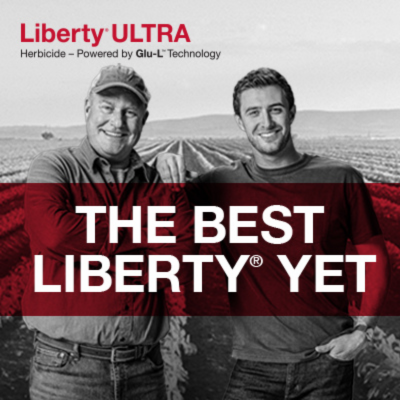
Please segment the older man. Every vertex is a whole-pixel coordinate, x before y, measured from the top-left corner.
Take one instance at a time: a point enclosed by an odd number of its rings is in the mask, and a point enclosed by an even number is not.
[[[353,359],[366,340],[366,329],[374,324],[383,301],[388,279],[388,267],[386,250],[367,189],[359,172],[350,166],[338,161],[298,152],[293,143],[291,128],[296,112],[295,102],[292,89],[284,77],[272,69],[261,68],[248,74],[235,85],[233,101],[236,122],[249,140],[253,155],[251,160],[237,161],[231,166],[219,167],[197,178],[187,189],[195,204],[219,206],[227,216],[231,206],[251,206],[251,217],[242,214],[235,244],[226,239],[222,242],[222,251],[233,266],[241,254],[257,254],[265,262],[258,268],[245,266],[238,278],[237,293],[229,293],[234,331],[233,357],[237,358],[225,399],[317,399],[348,400],[352,398]],[[366,264],[366,292],[362,298],[360,315],[355,324],[349,315],[346,291],[348,287],[344,265],[344,256],[348,239],[352,241],[359,255],[376,255],[376,262]],[[164,180],[177,183],[184,181],[184,161],[181,157],[165,154],[158,158],[158,168]],[[275,214],[261,218],[259,213],[270,205],[277,205]],[[317,276],[322,270],[315,260],[318,256],[327,261],[322,265],[324,278],[318,281]],[[298,286],[291,286],[295,269],[299,275]],[[315,207],[311,215],[305,216],[307,207]],[[231,227],[226,217],[224,223],[227,232]],[[269,221],[268,231],[264,224]]]
[[[138,290],[134,293],[117,291],[114,286],[109,290],[80,291],[82,287],[80,256],[104,255],[110,262],[109,276],[115,284],[116,255],[173,255],[179,258],[184,254],[193,252],[192,221],[191,212],[183,195],[172,192],[163,185],[157,172],[143,162],[133,148],[139,140],[148,115],[149,93],[142,79],[133,69],[118,65],[103,68],[94,80],[85,101],[86,137],[79,146],[52,150],[38,156],[30,168],[26,193],[26,229],[30,236],[32,253],[43,257],[43,286],[60,286],[60,291],[53,293],[38,292],[32,273],[23,300],[24,318],[29,328],[36,330],[35,349],[31,370],[30,393],[32,399],[141,399],[166,399],[163,366],[159,342],[168,332],[169,324],[163,290],[153,293]],[[146,210],[149,205],[176,206],[176,213],[162,216],[165,228],[159,228],[158,234],[176,236],[176,244],[161,243],[153,244],[147,239]],[[132,228],[119,227],[117,243],[109,237],[109,206],[118,206],[118,220],[133,220],[132,205],[141,205],[142,217],[141,241],[133,240]],[[91,223],[88,214],[77,213],[76,206],[102,206],[107,212],[97,214]],[[146,263],[128,263],[125,269],[142,269],[140,282],[146,286]],[[66,260],[74,255],[73,282],[68,288],[65,276],[72,271]],[[189,270],[180,269],[180,284],[184,283],[191,278]],[[87,228],[95,222],[95,240],[88,240]],[[89,285],[99,287],[103,282],[100,276],[89,279]],[[127,277],[124,283],[132,287],[133,278]],[[99,269],[100,263],[90,263],[93,270]],[[160,263],[160,269],[169,270],[170,266]]]

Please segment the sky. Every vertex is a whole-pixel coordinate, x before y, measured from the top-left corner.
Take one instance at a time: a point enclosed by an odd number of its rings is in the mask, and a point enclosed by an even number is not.
[[[0,66],[2,95],[0,101],[2,113],[1,126],[18,125],[36,125],[65,126],[83,124],[83,103],[90,83],[101,67],[119,62],[134,68],[142,75],[152,95],[150,106],[150,120],[171,119],[211,114],[232,114],[232,87],[250,70],[264,66],[276,69],[284,75],[292,86],[298,110],[359,110],[400,108],[400,30],[398,20],[400,13],[400,2],[396,0],[379,1],[375,0],[195,0],[96,0],[74,1],[46,0],[2,0],[2,11],[0,18],[2,62]],[[52,28],[81,28],[85,24],[92,28],[111,28],[112,24],[135,24],[138,28],[142,23],[171,24],[175,30],[184,23],[192,42],[165,43],[116,43],[105,33],[99,46],[94,48],[79,37],[77,43],[21,43],[21,23],[26,23],[26,32],[32,37],[36,23],[45,23]],[[87,51],[134,51],[144,49],[149,51],[168,49],[194,51],[221,51],[220,59],[161,58],[103,59],[71,56],[61,59],[21,57],[21,50],[45,50],[62,50],[76,54],[78,48]]]

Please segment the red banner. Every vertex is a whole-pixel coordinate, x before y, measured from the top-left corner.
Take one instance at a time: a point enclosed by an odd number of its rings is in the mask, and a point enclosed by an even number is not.
[[[49,316],[179,315],[188,315],[305,316],[357,315],[361,306],[361,300],[379,298],[377,291],[382,285],[382,263],[375,242],[358,256],[351,242],[357,246],[368,243],[380,233],[375,214],[383,233],[392,269],[400,266],[398,230],[400,214],[397,202],[400,185],[367,184],[372,199],[363,192],[364,185],[350,184],[224,184],[189,185],[185,188],[192,205],[190,209],[186,194],[175,192],[170,185],[138,184],[120,188],[123,197],[109,198],[106,185],[72,184],[1,184],[0,189],[0,204],[3,211],[1,228],[0,315],[20,314],[20,301],[24,291],[24,315]],[[381,310],[382,315],[398,315],[397,282],[391,281],[387,298]]]

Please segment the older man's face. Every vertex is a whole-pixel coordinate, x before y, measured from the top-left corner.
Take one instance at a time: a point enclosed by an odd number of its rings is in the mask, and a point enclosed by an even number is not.
[[[86,106],[86,126],[89,142],[97,153],[106,159],[115,167],[119,167],[123,168],[129,165],[130,154],[134,146],[139,140],[143,126],[147,118],[148,114],[144,105],[134,94],[122,88],[115,87],[104,91],[99,94],[91,94]]]

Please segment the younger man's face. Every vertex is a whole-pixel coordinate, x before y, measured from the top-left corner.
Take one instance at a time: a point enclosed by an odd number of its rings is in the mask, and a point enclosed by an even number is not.
[[[294,109],[290,110],[288,102],[282,89],[277,84],[263,87],[247,89],[240,94],[240,117],[236,115],[236,120],[239,126],[246,134],[254,151],[258,152],[261,155],[277,155],[285,148],[291,137],[291,133],[290,128],[294,118],[295,113]]]

